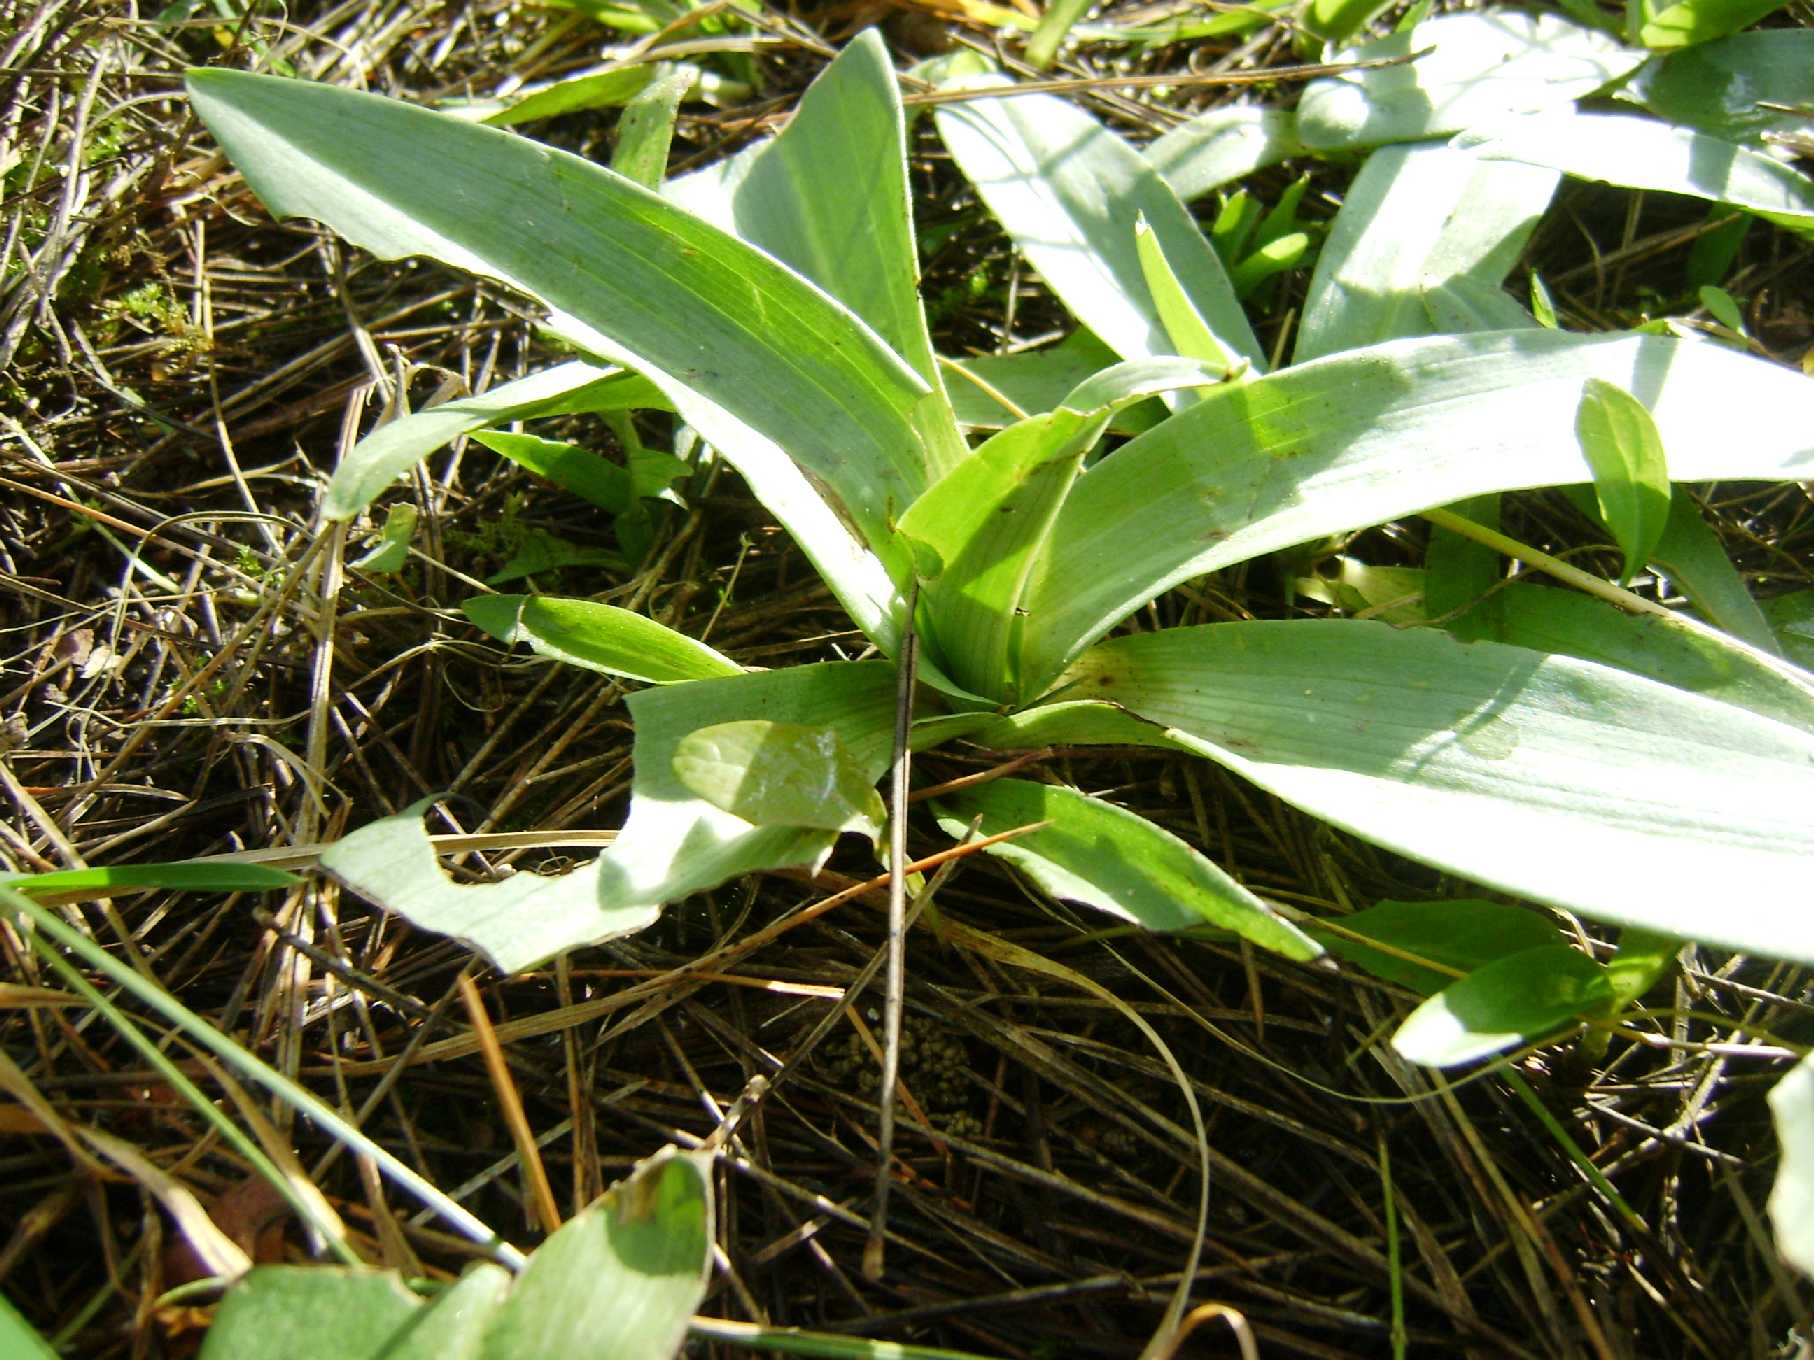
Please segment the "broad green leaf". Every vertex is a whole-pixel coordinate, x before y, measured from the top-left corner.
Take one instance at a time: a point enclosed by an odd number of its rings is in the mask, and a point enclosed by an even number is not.
[[[660,63],[655,66],[647,83],[627,103],[617,125],[617,141],[611,167],[627,178],[652,190],[658,190],[665,174],[679,104],[696,83],[699,71],[686,65]]]
[[[561,1228],[533,1253],[519,1277],[490,1262],[471,1267],[450,1289],[425,1297],[410,1292],[395,1271],[317,1266],[269,1266],[255,1269],[226,1294],[202,1347],[202,1360],[286,1360],[319,1355],[344,1360],[578,1360],[660,1360],[677,1354],[690,1317],[709,1282],[713,1220],[709,1156],[666,1149]]]
[[[1471,1062],[1541,1039],[1585,1015],[1608,1008],[1612,993],[1603,967],[1577,950],[1564,944],[1553,944],[1504,957],[1475,971],[1422,1003],[1393,1035],[1393,1047],[1406,1059],[1426,1066],[1443,1067]]]
[[[1800,906],[1814,851],[1804,810],[1814,796],[1814,735],[1728,705],[1595,664],[1487,642],[1460,644],[1436,632],[1339,619],[1205,625],[1119,637],[1096,647],[1066,673],[1066,697],[1107,699],[1165,729],[1165,734],[1314,815],[1383,845],[1480,883],[1611,922],[1800,961],[1814,961],[1814,920]]]
[[[640,614],[596,601],[547,596],[496,595],[470,597],[462,607],[469,620],[504,643],[527,643],[537,654],[599,672],[661,685],[738,674],[743,669],[713,649]]]
[[[404,502],[388,508],[376,542],[372,548],[349,565],[371,574],[385,574],[399,572],[408,560],[408,550],[413,539],[418,520],[418,513],[415,505]]]
[[[663,391],[692,426],[741,470],[760,499],[788,526],[866,630],[891,645],[901,608],[887,571],[906,572],[888,518],[922,489],[927,470],[912,418],[928,386],[854,314],[780,263],[602,167],[499,130],[473,126],[389,100],[319,85],[221,70],[196,70],[188,78],[193,105],[276,216],[312,216],[383,258],[424,255],[516,287],[550,307],[557,327],[597,354],[636,369]]]
[[[0,1294],[0,1351],[18,1360],[57,1360],[57,1354],[42,1337],[24,1318],[4,1294]]]
[[[205,860],[119,865],[21,875],[0,875],[0,884],[29,895],[57,892],[159,888],[211,892],[261,892],[285,888],[303,882],[296,875],[272,867],[248,863],[212,862]]]
[[[975,428],[999,429],[1027,416],[1056,409],[1079,384],[1118,361],[1115,353],[1082,328],[1055,344],[1007,355],[979,355],[952,361],[948,387],[960,423]],[[1164,416],[1155,402],[1120,408],[1111,421],[1110,430],[1130,435],[1150,428]],[[1017,410],[1011,410],[990,394],[991,390],[1013,403]]]
[[[1477,899],[1430,902],[1384,901],[1348,916],[1306,923],[1306,930],[1336,956],[1382,978],[1428,996],[1441,991],[1461,977],[1507,955],[1556,944],[1562,939],[1554,923],[1540,914],[1523,907]]]
[[[1216,335],[1192,303],[1173,270],[1156,235],[1142,217],[1135,224],[1136,249],[1147,287],[1175,354],[1215,365],[1228,377],[1249,367],[1247,361],[1234,353]]]
[[[1170,341],[1146,285],[1131,227],[1140,216],[1150,224],[1192,304],[1219,337],[1262,369],[1265,359],[1221,265],[1193,219],[1158,173],[1126,142],[1096,122],[1072,101],[1049,95],[1020,95],[1006,98],[982,98],[940,106],[934,116],[941,136],[961,169],[1028,260],[1078,320],[1124,358],[1137,359],[1170,353]]]
[[[484,393],[454,400],[387,422],[354,445],[335,471],[322,505],[325,517],[335,520],[351,519],[368,505],[396,478],[427,455],[461,435],[487,426],[549,415],[597,411],[670,407],[669,401],[654,385],[638,374],[574,361],[490,389]]]
[[[1576,427],[1582,450],[1594,474],[1594,487],[1600,514],[1625,556],[1620,584],[1626,584],[1645,565],[1669,518],[1670,480],[1662,440],[1648,409],[1628,392],[1600,379],[1587,379],[1577,412]]]
[[[834,728],[760,720],[747,720],[702,727],[681,738],[673,757],[674,773],[685,787],[714,806],[758,826],[808,827],[837,832],[854,831],[877,838],[887,813],[871,777],[852,760]]]
[[[1638,37],[1646,47],[1659,50],[1688,47],[1736,33],[1783,7],[1788,0],[1678,0],[1660,8],[1639,28]]]
[[[1373,153],[1350,186],[1317,259],[1294,352],[1297,362],[1388,340],[1454,331],[1508,329],[1531,325],[1531,319],[1501,287],[1549,203],[1560,177],[1554,172],[1482,161],[1443,146],[1387,147]],[[1483,299],[1487,312],[1463,327],[1453,325],[1457,311],[1470,316]],[[1442,315],[1437,294],[1454,294]]]
[[[1055,411],[1027,418],[993,436],[925,493],[901,519],[900,533],[936,557],[940,571],[921,586],[921,631],[946,674],[974,694],[1012,702],[1020,690],[1014,666],[1020,629],[1019,606],[1030,570],[1088,450],[1099,440],[1115,408],[1179,387],[1216,382],[1218,374],[1208,366],[1191,360],[1157,359],[1113,365],[1083,382]]]
[[[1582,337],[1534,329],[1394,342],[1298,365],[1244,384],[1224,385],[1086,470],[1067,499],[1028,589],[1022,674],[1031,694],[1091,641],[1166,588],[1192,577],[1267,552],[1488,492],[1590,480],[1573,428],[1582,383],[1591,376],[1617,383],[1649,403],[1677,480],[1800,479],[1814,474],[1814,434],[1803,417],[1814,383],[1796,373],[1709,343],[1654,337]],[[1730,411],[1747,412],[1746,438],[1733,439]]]
[[[600,858],[564,875],[547,877],[524,871],[490,884],[457,884],[442,870],[421,819],[427,802],[369,824],[329,846],[320,856],[320,866],[362,897],[424,929],[455,938],[484,957],[503,975],[523,970],[568,949],[639,931],[658,917],[660,902],[617,903],[601,898]]]
[[[1601,113],[1577,113],[1528,118],[1486,132],[1462,134],[1455,144],[1485,158],[1512,161],[1556,170],[1570,176],[1629,188],[1685,195],[1741,207],[1804,233],[1814,229],[1814,181],[1780,161],[1745,146],[1636,115]]]
[[[1814,1275],[1814,1056],[1804,1057],[1771,1089],[1768,1099],[1782,1156],[1768,1206],[1779,1249],[1786,1260],[1808,1275]]]
[[[1788,111],[1798,107],[1814,107],[1814,28],[1779,28],[1739,34],[1649,61],[1615,96],[1640,104],[1668,122],[1685,125],[1727,140],[1760,145],[1764,133],[1806,131],[1807,119]]]
[[[987,836],[1048,820],[1051,825],[991,848],[989,852],[1013,863],[1051,895],[1095,907],[1152,930],[1177,930],[1208,925],[1232,932],[1263,947],[1302,961],[1322,954],[1320,946],[1179,837],[1132,812],[1074,790],[1030,781],[1000,779],[939,799],[935,806],[941,828],[958,838],[980,817],[979,834]]]
[[[666,1149],[648,1160],[540,1246],[487,1328],[481,1360],[530,1360],[541,1357],[587,1357],[661,1360],[678,1354],[690,1317],[703,1298],[712,1275],[714,1227],[712,1154]]]
[[[473,440],[594,505],[616,513],[627,509],[632,498],[630,473],[595,452],[564,441],[554,441],[527,434],[498,431],[478,431]]]
[[[601,858],[601,901],[615,904],[662,903],[707,889],[744,873],[822,862],[836,839],[834,833],[812,829],[759,827],[698,797],[675,773],[674,757],[683,740],[698,729],[728,722],[755,720],[834,727],[855,769],[872,785],[886,771],[892,751],[896,682],[895,667],[882,661],[814,664],[641,691],[626,700],[635,725],[632,801],[625,825],[610,852]]]
[[[743,154],[721,176],[715,220],[809,278],[861,317],[912,366],[931,391],[911,413],[926,460],[917,489],[962,458],[967,450],[957,432],[928,335],[918,291],[918,268],[906,168],[904,119],[895,72],[879,33],[871,28],[855,38],[804,95],[780,136]],[[690,189],[676,185],[675,196],[688,202]]]
[[[1318,150],[1354,148],[1447,135],[1471,128],[1496,126],[1508,119],[1566,106],[1637,68],[1646,54],[1624,47],[1604,33],[1552,16],[1497,9],[1485,12],[1445,15],[1386,38],[1343,49],[1333,61],[1368,61],[1424,54],[1398,65],[1356,70],[1315,80],[1306,87],[1297,109],[1297,134],[1308,147]]]
[[[1560,653],[1614,667],[1737,706],[1788,725],[1814,733],[1814,675],[1686,616],[1632,615],[1577,591],[1516,583],[1496,596],[1497,640],[1539,651]]]
[[[1143,155],[1181,200],[1189,201],[1280,161],[1308,154],[1308,150],[1297,137],[1295,113],[1246,105],[1231,105],[1209,111],[1172,128],[1144,148]]]

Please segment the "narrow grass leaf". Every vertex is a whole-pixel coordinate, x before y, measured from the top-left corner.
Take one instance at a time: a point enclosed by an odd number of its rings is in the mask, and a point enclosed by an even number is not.
[[[1556,172],[1480,160],[1444,146],[1386,147],[1372,154],[1351,184],[1319,255],[1309,288],[1294,353],[1297,362],[1394,339],[1465,330],[1511,329],[1535,324],[1502,287],[1561,180]]]
[[[303,882],[296,875],[271,867],[254,864],[184,861],[176,862],[121,865],[54,871],[32,875],[0,876],[0,884],[30,895],[56,892],[158,888],[213,892],[261,892],[285,888]]]
[[[1739,32],[1784,6],[1788,0],[1677,0],[1656,10],[1640,27],[1637,38],[1648,48],[1659,50],[1689,47]]]
[[[740,674],[742,668],[710,647],[642,615],[615,606],[588,600],[536,595],[493,595],[468,598],[461,607],[474,624],[505,643],[523,642],[540,655],[595,671],[659,685]]]
[[[1740,34],[1650,60],[1615,96],[1640,105],[1666,121],[1691,127],[1724,139],[1759,146],[1765,134],[1806,131],[1807,119],[1791,111],[1798,107],[1814,107],[1814,28],[1777,28]]]
[[[1148,290],[1131,228],[1137,217],[1148,221],[1193,305],[1217,335],[1261,369],[1265,359],[1219,259],[1173,191],[1140,154],[1071,101],[1048,95],[1023,95],[1007,98],[982,98],[938,107],[934,121],[960,168],[1023,253],[1075,317],[1125,359],[1168,354],[1171,342]]]
[[[1731,706],[1603,666],[1487,642],[1460,644],[1438,633],[1341,619],[1204,625],[1115,638],[1095,648],[1067,673],[1066,696],[1110,700],[1165,729],[1167,735],[1305,810],[1379,844],[1492,887],[1608,921],[1802,962],[1814,961],[1814,923],[1800,907],[1814,848],[1803,810],[1814,797],[1814,735]]]
[[[1456,144],[1486,158],[1508,160],[1556,170],[1572,177],[1630,188],[1683,195],[1745,208],[1795,231],[1814,232],[1814,180],[1780,161],[1741,144],[1631,114],[1574,113],[1536,117],[1456,138]]]
[[[942,829],[958,838],[980,817],[979,834],[990,835],[1048,820],[1052,825],[991,847],[988,852],[1013,863],[1052,896],[1089,905],[1155,931],[1207,926],[1225,930],[1298,961],[1318,957],[1323,950],[1317,943],[1179,837],[1132,812],[1074,790],[1036,782],[1002,778],[940,799],[935,806]]]
[[[335,470],[323,502],[323,515],[332,520],[350,519],[371,503],[398,477],[429,454],[463,434],[497,424],[558,414],[633,409],[669,409],[671,404],[662,392],[639,374],[573,360],[472,396],[453,400],[382,424],[354,445]]]
[[[644,64],[566,78],[526,92],[480,120],[489,126],[506,127],[591,109],[623,106],[646,89],[661,68]]]
[[[1575,410],[1586,378],[1611,381],[1644,399],[1670,452],[1670,473],[1679,480],[1802,479],[1814,474],[1814,437],[1802,416],[1814,385],[1802,375],[1712,344],[1659,337],[1584,337],[1533,329],[1393,342],[1298,365],[1244,384],[1222,386],[1085,471],[1068,496],[1028,590],[1023,673],[1031,694],[1086,645],[1166,588],[1191,577],[1271,551],[1483,493],[1590,480],[1574,431]],[[1746,438],[1732,438],[1731,410],[1747,412]]]
[[[1662,439],[1647,407],[1624,389],[1599,379],[1587,379],[1577,412],[1576,429],[1583,453],[1594,473],[1594,488],[1601,515],[1625,557],[1620,584],[1627,584],[1644,565],[1668,522],[1671,488]]]
[[[1309,153],[1296,134],[1296,115],[1292,112],[1247,105],[1234,105],[1211,110],[1168,130],[1145,147],[1142,154],[1181,200],[1188,202],[1265,167]]]
[[[758,826],[810,827],[834,832],[855,831],[876,839],[887,814],[871,777],[854,762],[834,728],[763,720],[747,720],[702,727],[680,739],[672,759],[675,775],[690,791],[720,809]]]
[[[1466,1064],[1542,1039],[1582,1017],[1609,1007],[1612,992],[1603,967],[1569,945],[1554,944],[1509,955],[1486,965],[1422,1003],[1395,1032],[1391,1044],[1407,1060],[1433,1068]]]
[[[1452,14],[1425,21],[1404,32],[1342,50],[1333,60],[1360,61],[1416,57],[1401,64],[1350,71],[1310,82],[1297,109],[1297,136],[1315,150],[1349,149],[1446,135],[1568,105],[1635,70],[1646,57],[1642,51],[1626,48],[1606,34],[1556,17],[1498,9],[1488,12]]]
[[[851,312],[784,265],[600,166],[499,130],[473,126],[393,101],[314,84],[219,70],[196,70],[188,76],[191,102],[276,216],[311,216],[384,258],[425,255],[515,287],[551,307],[557,323],[597,345],[596,352],[641,371],[673,400],[692,399],[683,415],[748,475],[761,496],[765,477],[785,492],[770,509],[810,516],[803,477],[815,477],[819,513],[799,536],[843,593],[856,595],[859,620],[880,630],[899,608],[875,597],[874,580],[856,584],[822,538],[844,514],[869,552],[890,542],[889,517],[924,486],[924,456],[911,418],[928,384]]]
[[[1428,996],[1441,991],[1461,977],[1505,956],[1560,943],[1561,936],[1553,922],[1525,907],[1477,899],[1432,902],[1386,901],[1347,916],[1307,923],[1305,932],[1325,945],[1331,953],[1382,978]]]
[[[1814,1055],[1804,1058],[1776,1083],[1768,1098],[1782,1157],[1768,1205],[1778,1247],[1785,1259],[1807,1275],[1814,1275]]]
[[[633,496],[629,473],[595,452],[565,441],[554,441],[527,434],[498,431],[479,431],[473,435],[474,441],[594,505],[614,513],[626,510]]]

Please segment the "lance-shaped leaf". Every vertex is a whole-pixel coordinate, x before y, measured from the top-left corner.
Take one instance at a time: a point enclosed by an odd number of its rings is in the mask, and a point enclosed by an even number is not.
[[[1189,201],[1267,166],[1309,152],[1296,135],[1295,113],[1246,105],[1234,105],[1211,110],[1173,128],[1144,148],[1145,159],[1158,171],[1181,200]]]
[[[1784,6],[1788,0],[1676,0],[1676,2],[1644,7],[1652,11],[1639,28],[1637,37],[1647,47],[1659,50],[1687,47],[1710,41],[1746,28]]]
[[[1249,365],[1246,360],[1232,353],[1197,310],[1169,262],[1155,232],[1142,217],[1135,222],[1136,249],[1151,298],[1170,339],[1172,352],[1186,358],[1213,364],[1231,377],[1237,370],[1244,374]]]
[[[1525,907],[1476,899],[1428,902],[1384,901],[1351,915],[1307,923],[1306,932],[1324,943],[1331,953],[1378,976],[1429,996],[1444,989],[1462,976],[1508,955],[1561,943],[1556,923]]]
[[[927,457],[926,481],[961,460],[967,450],[958,433],[928,334],[918,291],[918,267],[906,166],[904,120],[895,71],[879,32],[869,28],[852,41],[802,97],[781,135],[744,153],[735,169],[720,174],[717,191],[723,198],[713,218],[815,282],[861,317],[916,370],[931,391],[912,413]],[[711,181],[676,185],[668,196],[684,203]]]
[[[1583,451],[1594,474],[1594,488],[1601,515],[1625,556],[1620,583],[1625,585],[1646,562],[1669,519],[1670,483],[1662,440],[1646,407],[1618,386],[1592,378],[1585,385],[1575,424]]]
[[[1814,180],[1770,156],[1736,143],[1635,115],[1570,113],[1525,119],[1484,132],[1459,136],[1455,144],[1490,159],[1503,159],[1556,170],[1570,176],[1624,187],[1685,195],[1744,208],[1803,233],[1814,231]]]
[[[1814,735],[1727,705],[1591,663],[1485,642],[1460,644],[1439,633],[1342,619],[1206,625],[1116,638],[1093,649],[1067,673],[1067,693],[1115,701],[1187,745],[1303,809],[1375,842],[1487,885],[1613,922],[1799,961],[1814,961],[1814,919],[1801,907],[1814,849],[1805,811],[1814,797]]]
[[[393,101],[305,82],[200,69],[188,77],[192,103],[275,215],[313,217],[383,258],[422,255],[504,282],[545,303],[558,321],[596,352],[645,374],[740,471],[825,570],[861,624],[887,636],[899,610],[860,560],[891,544],[890,516],[911,501],[925,483],[924,456],[912,417],[928,385],[859,318],[788,267],[611,171],[506,132],[467,124]]]
[[[1542,1039],[1580,1018],[1610,1009],[1614,992],[1606,968],[1578,950],[1559,942],[1499,958],[1449,986],[1417,1007],[1393,1035],[1393,1047],[1409,1061],[1436,1067],[1459,1065]]]
[[[387,422],[356,443],[336,468],[323,501],[323,515],[332,520],[350,519],[370,504],[394,480],[427,455],[461,435],[493,425],[559,414],[668,407],[668,400],[651,382],[637,374],[575,360],[487,390],[481,394],[457,399]]]
[[[1479,160],[1444,146],[1382,148],[1370,157],[1350,187],[1317,259],[1294,352],[1296,363],[1392,339],[1449,332],[1517,328],[1535,323],[1500,287],[1550,201],[1560,177],[1554,172]]]
[[[1345,49],[1336,60],[1369,61],[1402,57],[1401,64],[1353,70],[1313,81],[1305,90],[1297,110],[1297,134],[1311,149],[1326,150],[1435,137],[1568,105],[1637,68],[1645,58],[1644,52],[1625,48],[1608,35],[1550,15],[1530,15],[1501,9],[1490,12],[1446,15],[1376,41]]]
[[[1483,493],[1591,480],[1573,430],[1581,384],[1591,376],[1615,383],[1645,400],[1670,452],[1671,475],[1682,481],[1806,478],[1814,472],[1814,435],[1803,416],[1814,384],[1797,373],[1711,344],[1658,337],[1584,337],[1534,330],[1401,341],[1336,355],[1237,385],[1225,385],[1088,469],[1072,488],[1028,588],[1022,673],[1030,694],[1094,639],[1161,591],[1185,579],[1263,553]],[[1732,410],[1747,411],[1746,438],[1732,438]]]
[[[1215,383],[1221,369],[1189,360],[1158,359],[1114,365],[1082,383],[1057,410],[1018,422],[989,439],[923,495],[901,520],[901,534],[930,552],[940,566],[921,587],[922,632],[946,673],[975,694],[1012,703],[1020,691],[1013,665],[1020,626],[1019,608],[1030,570],[1084,458],[1117,408],[1178,387]]]
[[[1130,360],[1172,353],[1170,340],[1147,288],[1131,227],[1143,215],[1196,309],[1223,341],[1261,368],[1265,360],[1220,261],[1177,196],[1140,154],[1070,101],[1045,94],[982,99],[940,106],[935,117],[941,136],[964,173],[1032,265],[1077,318],[1120,355]]]
[[[504,643],[527,643],[538,654],[595,671],[656,684],[666,684],[740,674],[742,668],[708,646],[635,612],[595,601],[547,596],[494,595],[469,598],[461,607],[472,622]]]
[[[1046,821],[1051,825],[992,847],[988,851],[1016,865],[1051,895],[1095,907],[1153,930],[1175,930],[1207,925],[1230,931],[1265,948],[1302,961],[1322,954],[1319,945],[1179,837],[1130,811],[1068,788],[1003,778],[939,799],[936,807],[941,828],[959,838],[980,817],[979,834],[987,836]]]

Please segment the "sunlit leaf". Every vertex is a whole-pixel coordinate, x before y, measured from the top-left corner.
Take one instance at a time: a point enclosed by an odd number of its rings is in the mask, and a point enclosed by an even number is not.
[[[1074,790],[1022,780],[1000,779],[940,798],[937,807],[941,826],[949,835],[960,836],[980,817],[979,834],[987,836],[1049,820],[1051,825],[992,847],[990,852],[1013,863],[1053,896],[1084,903],[1154,930],[1174,930],[1206,925],[1228,930],[1259,945],[1300,960],[1316,957],[1322,949],[1310,938],[1180,838],[1136,814]]]
[[[1785,1258],[1806,1274],[1814,1276],[1814,1056],[1802,1058],[1770,1091],[1769,1102],[1782,1156],[1768,1206],[1779,1249]]]
[[[1667,522],[1670,502],[1670,481],[1662,440],[1647,408],[1623,389],[1598,379],[1586,381],[1575,424],[1582,449],[1594,474],[1594,486],[1600,513],[1625,556],[1621,584],[1626,584],[1645,565]]]
[[[1435,994],[1467,974],[1505,956],[1558,943],[1561,937],[1554,923],[1535,911],[1503,903],[1469,899],[1433,902],[1384,901],[1348,916],[1306,924],[1307,933],[1324,943],[1331,953],[1378,976],[1426,995]]]
[[[469,620],[503,642],[528,644],[538,654],[591,670],[661,684],[739,674],[743,669],[711,648],[642,615],[600,602],[549,596],[495,595],[470,597],[461,605]]]
[[[1607,1008],[1613,1000],[1605,969],[1577,950],[1564,944],[1553,944],[1503,957],[1478,969],[1418,1006],[1393,1035],[1393,1047],[1405,1058],[1422,1065],[1440,1067],[1463,1064],[1545,1038],[1576,1019]]]
[[[1486,642],[1461,644],[1433,631],[1338,619],[1203,625],[1118,637],[1094,648],[1067,673],[1066,697],[1110,699],[1185,745],[1303,809],[1364,837],[1485,885],[1616,923],[1802,961],[1814,961],[1814,920],[1799,907],[1814,848],[1802,810],[1814,799],[1814,735],[1732,706],[1592,663]]]
[[[1677,0],[1674,4],[1660,5],[1640,27],[1638,37],[1647,47],[1662,50],[1692,46],[1738,32],[1783,7],[1788,0]]]
[[[747,720],[703,727],[684,736],[675,748],[672,768],[683,785],[714,806],[759,826],[811,827],[831,831],[857,831],[874,838],[879,835],[886,812],[871,776],[854,762],[833,728],[759,720]]]
[[[1807,119],[1791,111],[1797,107],[1814,107],[1814,28],[1772,28],[1740,34],[1653,59],[1615,93],[1618,98],[1635,102],[1671,123],[1686,125],[1728,140],[1760,145],[1764,133],[1806,131]]]
[[[1144,148],[1143,154],[1182,200],[1189,201],[1265,167],[1309,152],[1296,136],[1296,116],[1292,112],[1248,105],[1232,105],[1210,110],[1172,128]]]

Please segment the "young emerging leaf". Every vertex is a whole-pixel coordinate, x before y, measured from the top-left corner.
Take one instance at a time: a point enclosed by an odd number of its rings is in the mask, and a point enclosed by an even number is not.
[[[1668,521],[1671,492],[1662,439],[1647,407],[1623,389],[1598,379],[1587,380],[1575,422],[1581,448],[1592,470],[1599,511],[1625,556],[1620,585],[1625,585],[1646,564]]]
[[[940,799],[937,806],[941,828],[959,838],[980,817],[979,834],[986,836],[1047,821],[1051,825],[992,847],[989,852],[1013,863],[1053,896],[1090,905],[1153,930],[1176,930],[1205,925],[1223,929],[1293,959],[1308,960],[1322,954],[1317,943],[1181,839],[1153,823],[1115,805],[1063,787],[1002,778]]]
[[[1613,996],[1603,967],[1569,945],[1552,944],[1503,957],[1476,970],[1419,1005],[1393,1035],[1393,1047],[1406,1059],[1426,1066],[1443,1067],[1462,1064],[1543,1039],[1565,1025],[1609,1008]]]
[[[481,430],[474,434],[474,441],[596,506],[614,513],[627,510],[633,496],[629,473],[593,451],[566,442],[549,440],[528,434]]]
[[[1640,27],[1637,37],[1648,48],[1659,50],[1689,47],[1738,32],[1783,7],[1788,0],[1677,0],[1658,9]]]
[[[856,764],[833,728],[759,720],[745,720],[702,727],[680,739],[672,759],[675,774],[687,788],[716,807],[758,826],[808,827],[837,832],[854,831],[877,839],[887,813],[870,774]]]
[[[1176,355],[1217,366],[1228,377],[1248,368],[1248,362],[1222,342],[1194,306],[1168,261],[1156,234],[1141,216],[1135,222],[1136,249],[1148,290]]]

